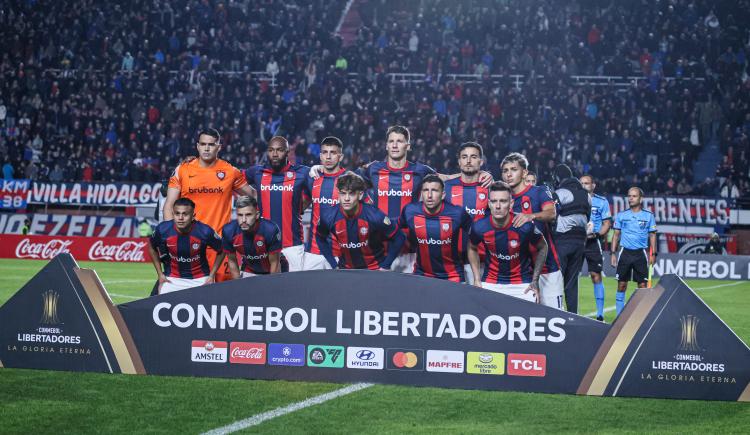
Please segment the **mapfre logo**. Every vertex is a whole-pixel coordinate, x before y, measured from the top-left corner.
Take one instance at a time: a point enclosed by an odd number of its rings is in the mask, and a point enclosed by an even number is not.
[[[512,353],[507,355],[507,374],[511,376],[525,376],[544,377],[546,374],[546,355],[542,354],[514,354]]]
[[[464,351],[427,350],[426,365],[426,370],[429,372],[437,372],[460,373],[464,373]]]
[[[69,240],[53,239],[46,242],[32,243],[30,239],[26,238],[18,243],[15,250],[15,254],[17,258],[50,259],[60,254],[70,252],[68,248],[73,242]]]
[[[237,364],[265,364],[267,352],[266,351],[266,344],[264,343],[232,342],[230,348],[230,363]]]
[[[106,245],[103,241],[99,240],[90,247],[88,255],[90,260],[124,261],[129,262],[140,262],[144,261],[144,249],[146,242],[125,241],[121,243],[110,245]]]

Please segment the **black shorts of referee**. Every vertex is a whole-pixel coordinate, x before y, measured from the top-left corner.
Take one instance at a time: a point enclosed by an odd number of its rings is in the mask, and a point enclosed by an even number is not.
[[[617,281],[622,282],[632,281],[638,283],[647,283],[648,279],[648,253],[646,249],[637,249],[633,250],[629,249],[621,248],[618,254],[616,277]]]
[[[584,254],[584,258],[587,264],[587,269],[589,272],[602,273],[604,260],[600,237],[594,237],[586,240]]]

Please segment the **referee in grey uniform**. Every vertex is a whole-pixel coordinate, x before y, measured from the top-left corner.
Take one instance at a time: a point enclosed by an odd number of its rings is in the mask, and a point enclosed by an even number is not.
[[[578,287],[579,275],[582,268],[587,237],[586,230],[591,212],[591,200],[587,192],[578,179],[573,177],[571,169],[567,165],[561,164],[556,167],[554,174],[556,184],[554,194],[558,207],[557,219],[553,236],[564,280],[564,288],[567,311],[574,313],[578,313]]]

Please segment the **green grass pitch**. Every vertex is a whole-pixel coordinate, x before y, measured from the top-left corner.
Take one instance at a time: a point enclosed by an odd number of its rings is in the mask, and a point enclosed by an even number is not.
[[[533,433],[538,432],[569,433],[750,433],[750,404],[691,401],[586,397],[524,393],[456,390],[377,385],[346,396],[274,419],[245,431],[257,433],[492,433]],[[341,384],[93,374],[11,369],[0,369],[0,433],[199,433],[339,388]],[[692,281],[687,283],[746,343],[750,341],[750,282]],[[147,296],[156,276],[150,264],[98,263],[79,263],[83,267],[95,269],[116,304]],[[0,305],[47,263],[32,260],[0,260]],[[585,315],[595,310],[592,286],[588,278],[581,278],[580,310]],[[605,283],[607,292],[606,307],[614,306],[614,282],[609,278]],[[606,312],[606,320],[612,322],[614,308]]]

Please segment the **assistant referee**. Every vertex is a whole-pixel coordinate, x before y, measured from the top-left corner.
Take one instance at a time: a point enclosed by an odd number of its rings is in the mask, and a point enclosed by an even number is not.
[[[619,213],[615,216],[611,260],[612,266],[616,268],[616,277],[618,284],[616,299],[616,311],[619,316],[625,304],[625,295],[628,281],[632,280],[641,288],[647,288],[649,264],[654,264],[656,252],[656,226],[654,216],[651,212],[642,208],[643,191],[637,187],[631,187],[628,191],[627,197],[630,208]]]

